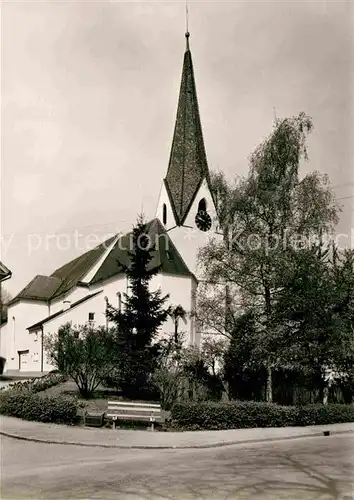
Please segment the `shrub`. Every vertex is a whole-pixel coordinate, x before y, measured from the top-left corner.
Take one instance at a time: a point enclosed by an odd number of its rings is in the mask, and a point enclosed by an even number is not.
[[[199,403],[188,402],[184,403],[176,403],[172,408],[171,414],[172,426],[195,431],[200,429],[209,430],[234,429],[261,427],[303,426],[310,425],[324,425],[336,423],[354,422],[354,405],[335,404],[331,405],[311,405],[298,407],[292,406],[280,406],[269,403],[247,402],[238,402],[216,403],[211,402]]]
[[[6,415],[21,418],[27,420],[34,420],[40,422],[45,422],[71,424],[75,423],[78,410],[78,401],[73,398],[59,396],[55,397],[41,396],[25,390],[13,390],[3,391],[0,395],[0,413]]]
[[[152,379],[159,392],[160,400],[161,405],[164,410],[170,410],[174,403],[180,399],[183,395],[187,381],[183,374],[180,370],[173,370],[166,367],[161,367],[155,371]]]
[[[114,367],[111,359],[113,331],[101,326],[95,328],[89,324],[74,326],[70,323],[67,323],[60,327],[57,334],[53,335],[47,335],[45,338],[45,347],[52,364],[56,366],[58,370],[74,380],[82,397],[88,398],[92,396],[94,392],[102,382],[111,372]]]

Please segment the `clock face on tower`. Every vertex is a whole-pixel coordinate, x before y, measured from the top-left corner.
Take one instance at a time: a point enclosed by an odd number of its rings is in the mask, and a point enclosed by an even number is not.
[[[198,211],[195,218],[195,222],[198,229],[205,232],[209,230],[211,230],[210,229],[212,225],[212,221],[210,215],[205,211]]]

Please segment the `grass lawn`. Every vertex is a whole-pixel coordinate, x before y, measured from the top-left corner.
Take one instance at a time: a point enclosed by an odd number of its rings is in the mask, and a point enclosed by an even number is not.
[[[107,404],[109,400],[118,400],[120,399],[116,392],[116,391],[105,390],[101,388],[97,391],[94,398],[90,399],[85,399],[81,397],[76,385],[74,381],[68,381],[64,383],[54,386],[40,393],[42,395],[54,396],[61,395],[74,396],[78,397],[79,401],[84,405],[84,409],[89,412],[105,412],[107,409]]]
[[[121,400],[125,400],[120,396],[119,392],[113,389],[108,389],[100,386],[95,393],[93,399],[85,399],[81,397],[75,383],[71,380],[40,392],[39,394],[43,395],[54,396],[59,395],[76,396],[83,405],[82,414],[85,410],[88,412],[92,412],[103,413],[107,411],[107,407],[108,401]],[[143,403],[147,401],[135,400],[131,402]]]

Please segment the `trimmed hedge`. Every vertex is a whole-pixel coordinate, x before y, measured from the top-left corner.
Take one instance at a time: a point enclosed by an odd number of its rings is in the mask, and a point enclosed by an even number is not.
[[[338,423],[354,422],[354,405],[336,404],[325,405],[287,406],[280,406],[268,403],[250,402],[238,402],[222,403],[204,402],[198,403],[189,402],[185,403],[178,403],[173,406],[171,412],[171,426],[187,430],[214,430],[268,427],[323,425]]]
[[[45,422],[69,424],[75,424],[78,410],[78,401],[74,398],[59,396],[55,397],[41,396],[33,393],[29,391],[13,389],[1,392],[0,397],[0,414],[21,418],[27,420],[32,420],[40,422]]]
[[[74,398],[60,395],[53,397],[37,394],[49,388],[57,385],[66,382],[67,377],[58,373],[50,373],[43,377],[34,378],[23,382],[19,381],[9,385],[8,389],[0,391],[0,414],[41,422],[73,424],[76,422],[79,405],[78,401]]]

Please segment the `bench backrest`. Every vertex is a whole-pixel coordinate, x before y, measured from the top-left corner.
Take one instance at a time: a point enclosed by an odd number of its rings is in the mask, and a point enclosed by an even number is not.
[[[106,416],[113,419],[117,418],[129,420],[141,420],[155,422],[164,421],[161,407],[159,404],[141,403],[136,403],[117,401],[109,401],[108,404]]]

